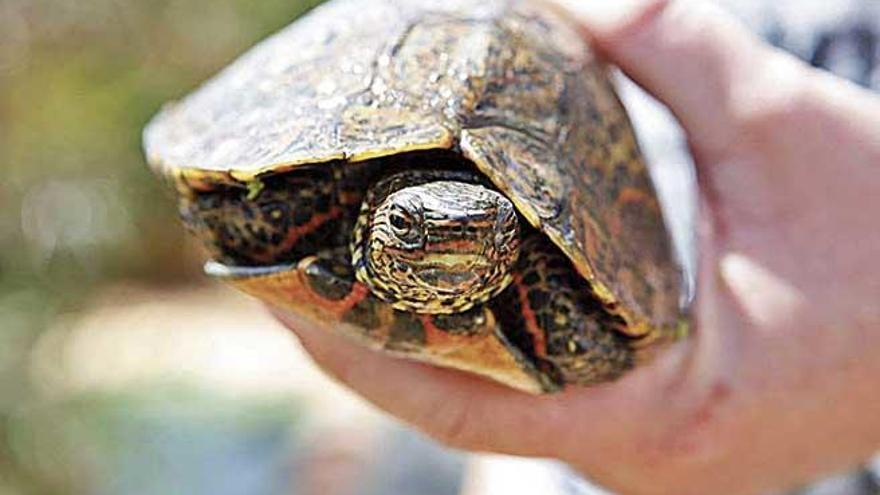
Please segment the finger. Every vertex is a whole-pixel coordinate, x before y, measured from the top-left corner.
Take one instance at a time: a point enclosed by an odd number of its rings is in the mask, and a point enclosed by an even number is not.
[[[435,367],[403,359],[395,359],[366,348],[344,337],[315,326],[291,313],[273,309],[274,314],[298,336],[303,346],[321,368],[380,408],[413,425],[446,444],[471,450],[481,450],[523,455],[550,455],[546,442],[547,435],[545,415],[552,416],[556,401],[539,401],[535,397],[465,373]]]
[[[559,0],[574,11],[601,52],[640,85],[667,105],[681,122],[698,154],[716,156],[725,153],[738,138],[738,130],[752,119],[751,115],[766,112],[791,103],[803,81],[806,68],[794,59],[763,43],[717,6],[709,2],[697,0],[635,0],[608,2],[604,1]]]

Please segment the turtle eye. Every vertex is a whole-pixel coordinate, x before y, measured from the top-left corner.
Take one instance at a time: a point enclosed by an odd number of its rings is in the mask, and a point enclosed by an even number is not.
[[[395,212],[390,215],[390,222],[392,226],[396,231],[401,232],[406,232],[412,228],[412,220],[399,213]]]
[[[420,222],[414,213],[403,208],[395,208],[389,213],[388,222],[391,228],[392,233],[399,239],[407,244],[418,244],[421,240]]]

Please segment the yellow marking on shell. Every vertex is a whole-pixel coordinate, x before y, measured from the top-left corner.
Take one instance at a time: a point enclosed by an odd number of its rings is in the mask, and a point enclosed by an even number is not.
[[[651,328],[650,332],[630,341],[630,345],[636,352],[636,363],[646,363],[653,359],[656,355],[664,349],[666,344],[685,339],[691,334],[691,324],[688,316],[681,316],[674,326],[655,328]]]
[[[246,183],[247,190],[247,194],[246,199],[250,201],[254,200],[258,197],[260,193],[265,187],[264,183],[258,179],[256,179]]]
[[[679,321],[673,334],[673,339],[681,339],[685,338],[689,336],[691,331],[691,325],[689,319],[683,316]]]
[[[630,323],[628,322],[627,326],[620,330],[626,335],[639,338],[644,338],[653,334],[659,333],[657,328],[653,326],[648,322],[642,322]],[[620,316],[625,319],[625,315],[617,315]]]
[[[484,256],[477,254],[441,253],[430,253],[423,256],[423,264],[438,264],[450,267],[453,267],[459,265],[472,266],[476,265],[474,261],[479,261],[484,260]]]
[[[243,183],[247,183],[257,179],[261,176],[282,173],[307,165],[317,165],[345,159],[345,155],[342,151],[335,153],[330,153],[319,157],[307,158],[264,165],[252,170],[230,169],[225,172],[236,181]]]
[[[431,150],[438,149],[449,149],[453,145],[454,139],[452,134],[449,130],[444,128],[443,133],[437,136],[437,139],[427,142],[412,142],[400,146],[385,148],[368,149],[353,154],[348,157],[348,161],[353,162],[357,162],[410,152]]]
[[[442,130],[431,141],[416,141],[385,148],[368,148],[352,152],[342,151],[321,156],[310,158],[265,165],[252,169],[245,170],[241,169],[214,170],[185,166],[175,166],[159,162],[153,162],[153,168],[164,174],[176,175],[188,181],[195,181],[201,183],[224,184],[247,184],[258,180],[262,176],[287,172],[308,165],[320,165],[336,161],[345,161],[351,163],[357,163],[373,159],[411,152],[439,149],[450,149],[454,143],[454,135],[448,128],[438,128]]]

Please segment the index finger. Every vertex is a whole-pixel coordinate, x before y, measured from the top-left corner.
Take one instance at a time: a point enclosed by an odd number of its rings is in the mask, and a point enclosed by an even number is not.
[[[749,114],[762,112],[788,103],[802,83],[805,68],[793,58],[765,44],[714,3],[700,0],[629,0],[610,2],[571,0],[555,0],[575,15],[602,54],[643,88],[668,106],[682,124],[696,153],[701,156],[720,156],[730,149],[743,122],[750,120]]]

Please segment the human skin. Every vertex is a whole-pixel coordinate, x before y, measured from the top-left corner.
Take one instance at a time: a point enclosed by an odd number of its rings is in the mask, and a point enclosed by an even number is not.
[[[702,1],[575,1],[584,30],[604,56],[669,107],[685,129],[696,164],[701,199],[697,238],[700,256],[691,337],[664,350],[657,359],[611,384],[534,397],[463,373],[386,357],[316,328],[279,309],[274,313],[295,332],[319,366],[373,403],[448,445],[465,449],[562,459],[607,488],[624,494],[755,493],[792,486],[852,466],[880,449],[880,98],[832,76],[816,71],[758,41],[723,13]]]

